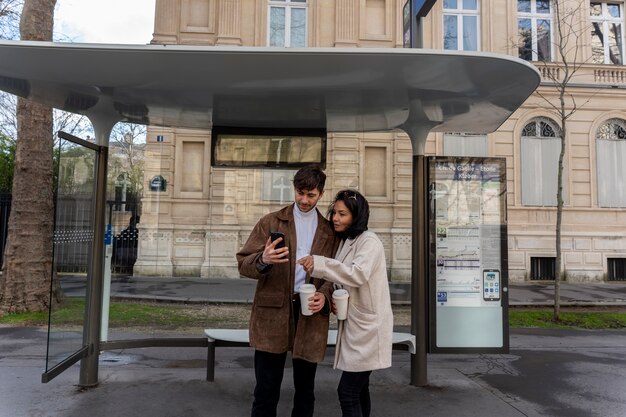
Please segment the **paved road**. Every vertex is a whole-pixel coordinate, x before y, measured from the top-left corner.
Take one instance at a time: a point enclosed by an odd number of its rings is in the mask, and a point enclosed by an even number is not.
[[[200,302],[252,302],[256,281],[251,279],[220,279],[141,277],[113,277],[111,284],[111,296],[116,298],[155,299],[189,303]],[[561,297],[562,305],[626,305],[626,282],[608,283],[578,284],[561,283]],[[511,283],[509,287],[509,304],[513,306],[532,305],[553,305],[554,284],[532,283]],[[62,286],[68,296],[84,295],[85,277],[69,275],[61,278]],[[391,295],[394,303],[405,304],[410,303],[410,283],[391,283]]]

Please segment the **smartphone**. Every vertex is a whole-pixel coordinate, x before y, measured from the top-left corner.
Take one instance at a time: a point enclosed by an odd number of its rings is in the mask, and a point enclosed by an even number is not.
[[[277,249],[285,247],[285,237],[284,233],[280,232],[272,232],[270,233],[271,241],[273,242],[279,238],[280,238],[284,239],[275,246],[275,249]]]
[[[500,271],[493,269],[488,269],[483,271],[483,299],[486,301],[500,301],[500,289],[501,285],[500,280]]]

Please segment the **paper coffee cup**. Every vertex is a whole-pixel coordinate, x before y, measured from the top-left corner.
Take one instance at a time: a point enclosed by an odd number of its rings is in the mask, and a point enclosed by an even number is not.
[[[300,286],[300,300],[302,315],[309,316],[313,314],[309,307],[309,298],[313,296],[316,291],[316,287],[312,284],[304,284]]]
[[[349,294],[347,290],[343,289],[338,289],[333,292],[332,297],[335,304],[336,310],[337,320],[345,320],[347,317],[348,306],[348,302]]]

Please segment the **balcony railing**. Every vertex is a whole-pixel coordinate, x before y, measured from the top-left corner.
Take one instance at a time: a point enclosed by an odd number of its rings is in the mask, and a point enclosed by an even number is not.
[[[576,72],[571,80],[571,84],[577,85],[605,87],[615,86],[626,87],[626,66],[618,65],[583,64]],[[561,79],[564,74],[564,70],[562,66],[557,63],[550,63],[534,62],[540,73],[542,82],[550,83]]]

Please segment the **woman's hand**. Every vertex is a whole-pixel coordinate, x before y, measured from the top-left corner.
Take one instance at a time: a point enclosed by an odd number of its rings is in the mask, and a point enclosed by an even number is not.
[[[297,263],[301,265],[305,271],[305,272],[310,273],[313,271],[314,267],[314,260],[313,256],[309,255],[306,256],[298,260],[297,259]]]

